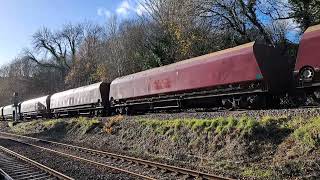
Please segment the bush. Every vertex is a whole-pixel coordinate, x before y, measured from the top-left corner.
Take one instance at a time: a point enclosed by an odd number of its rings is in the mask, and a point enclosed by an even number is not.
[[[313,148],[314,148],[320,145],[320,117],[318,117],[311,119],[311,121],[309,123],[305,123],[301,124],[299,128],[294,131],[294,137],[298,140],[307,145]]]

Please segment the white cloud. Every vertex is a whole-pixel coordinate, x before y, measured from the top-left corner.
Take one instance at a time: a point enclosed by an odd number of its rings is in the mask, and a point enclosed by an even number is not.
[[[125,2],[124,0],[116,10],[117,14],[120,15],[126,16],[132,8],[129,2],[130,1],[125,0]]]
[[[144,5],[140,4],[138,4],[135,9],[135,12],[139,15],[141,16],[142,15],[147,12],[147,11]]]
[[[145,1],[143,0],[121,0],[116,9],[112,10],[107,10],[106,8],[102,7],[98,8],[97,11],[97,15],[99,16],[103,16],[107,18],[111,17],[114,14],[116,14],[122,18],[127,18],[129,14],[136,14],[140,16],[146,13],[147,11],[147,10],[144,5]]]
[[[97,13],[99,16],[103,16],[107,18],[111,17],[112,13],[108,10],[104,8],[98,8]]]

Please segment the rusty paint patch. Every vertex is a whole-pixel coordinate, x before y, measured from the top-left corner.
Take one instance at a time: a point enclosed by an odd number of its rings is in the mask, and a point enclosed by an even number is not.
[[[168,79],[155,80],[153,83],[153,88],[157,90],[166,89],[172,88],[171,87],[171,83],[170,79],[166,78]]]

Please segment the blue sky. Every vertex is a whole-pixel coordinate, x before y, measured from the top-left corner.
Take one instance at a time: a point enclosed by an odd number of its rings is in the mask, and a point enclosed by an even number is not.
[[[62,25],[70,22],[74,23],[86,21],[90,21],[97,22],[101,24],[105,23],[112,14],[117,14],[119,18],[127,18],[144,12],[142,7],[134,0],[0,0],[0,66],[10,61],[19,54],[23,48],[30,47],[32,34],[40,28],[44,26],[54,29],[59,29]]]
[[[40,28],[44,26],[53,29],[59,29],[64,24],[72,22],[73,23],[78,23],[86,21],[96,22],[101,24],[106,23],[109,18],[112,14],[116,14],[119,19],[123,19],[128,18],[145,13],[145,9],[137,1],[143,2],[143,0],[0,0],[0,66],[5,64],[15,58],[20,53],[23,48],[30,47],[32,35]],[[287,36],[294,41],[298,41],[296,32],[293,31]]]

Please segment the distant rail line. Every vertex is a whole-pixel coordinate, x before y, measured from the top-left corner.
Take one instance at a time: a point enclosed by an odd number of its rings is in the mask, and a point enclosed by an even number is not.
[[[199,178],[204,179],[231,179],[216,175],[188,169],[174,166],[151,161],[117,154],[93,149],[72,145],[57,142],[41,139],[25,136],[2,132],[0,132],[1,136],[7,137],[11,140],[44,150],[52,152],[75,159],[93,164],[98,166],[102,166],[122,172],[144,179],[159,179],[156,177],[173,177],[177,178],[182,177],[190,179],[195,179]],[[65,150],[74,152],[81,153],[81,158],[77,155],[71,154],[54,149],[45,147],[49,145],[53,146],[58,149],[60,148]],[[83,157],[90,157],[95,158],[99,157],[100,161],[89,158],[88,159]]]
[[[1,178],[1,174],[6,180],[32,179],[41,180],[73,180],[73,178],[71,178],[52,169],[32,160],[28,158],[10,150],[2,146],[0,146],[0,176]]]

